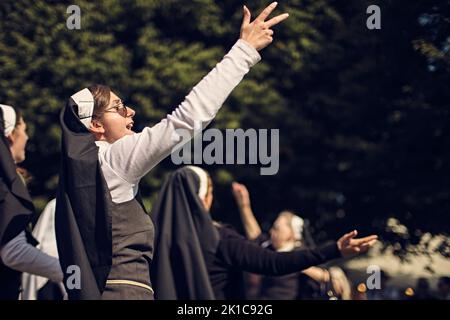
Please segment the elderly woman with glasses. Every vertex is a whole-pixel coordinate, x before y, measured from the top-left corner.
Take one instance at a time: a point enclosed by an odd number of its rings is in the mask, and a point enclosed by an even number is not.
[[[271,27],[287,18],[288,14],[279,15],[271,19],[267,19],[277,4],[272,2],[252,23],[250,12],[245,6],[240,38],[223,59],[215,68],[196,85],[181,104],[170,114],[154,126],[145,128],[139,133],[133,132],[134,110],[124,106],[120,98],[107,86],[95,85],[78,92],[71,97],[61,115],[61,122],[63,134],[62,147],[62,162],[56,212],[56,230],[59,255],[66,279],[66,288],[70,299],[153,299],[153,291],[150,279],[150,267],[153,255],[154,226],[140,199],[138,191],[139,180],[168,155],[181,139],[177,133],[177,129],[194,131],[194,122],[210,123],[228,96],[260,58],[258,51],[269,45],[273,40]]]

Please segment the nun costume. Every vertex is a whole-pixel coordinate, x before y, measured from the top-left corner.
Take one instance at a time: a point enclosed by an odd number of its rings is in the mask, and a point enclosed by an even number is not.
[[[239,40],[216,67],[196,85],[182,103],[169,115],[153,127],[147,127],[141,132],[127,135],[111,143],[101,140],[96,141],[93,134],[88,130],[94,112],[95,104],[94,97],[89,89],[83,89],[72,96],[61,114],[60,120],[62,128],[62,159],[56,209],[56,235],[60,260],[63,270],[74,270],[73,274],[67,271],[65,284],[69,299],[152,299],[154,294],[150,277],[150,268],[153,258],[154,226],[140,199],[138,189],[140,179],[168,155],[181,139],[176,129],[188,130],[193,135],[195,123],[208,124],[215,116],[227,97],[249,71],[260,59],[259,52],[243,40]],[[78,267],[80,283],[73,281]]]
[[[17,168],[10,150],[10,144],[6,138],[13,132],[16,125],[17,116],[15,111],[11,106],[0,105],[0,300],[18,300],[21,289],[21,272],[26,272],[39,275],[57,281],[62,281],[62,273],[57,259],[42,252],[34,247],[37,243],[30,234],[30,223],[34,216],[35,209],[23,179],[17,172]]]

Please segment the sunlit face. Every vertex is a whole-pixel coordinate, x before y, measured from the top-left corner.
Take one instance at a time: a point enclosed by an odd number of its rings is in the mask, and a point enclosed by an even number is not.
[[[18,123],[12,132],[8,137],[10,144],[10,150],[15,163],[22,163],[25,159],[25,150],[28,139],[29,138],[26,131],[28,127],[22,117]]]
[[[278,249],[294,240],[294,234],[289,221],[287,217],[283,216],[279,216],[274,222],[270,231],[271,242],[275,249]]]
[[[135,132],[132,130],[134,122],[133,119],[135,112],[132,108],[124,106],[121,99],[114,93],[112,91],[109,104],[97,119],[93,119],[90,130],[95,134],[97,140],[104,140],[110,143],[112,143],[127,135],[131,135]]]

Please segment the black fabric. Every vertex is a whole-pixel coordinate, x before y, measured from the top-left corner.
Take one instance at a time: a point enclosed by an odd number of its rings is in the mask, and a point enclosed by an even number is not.
[[[283,276],[274,277],[272,276],[266,276],[262,278],[260,298],[266,300],[294,300],[298,298],[299,292],[299,284],[300,272],[293,273]]]
[[[4,135],[4,121],[2,109],[0,107],[0,247],[4,245],[26,229],[27,224],[32,220],[34,213],[34,207],[31,198],[25,185],[21,178],[16,171],[16,167],[9,148],[9,144]],[[17,299],[19,294],[21,273],[7,267],[0,262],[0,299]]]
[[[67,284],[67,277],[72,276],[66,272],[68,267],[72,265],[79,266],[81,273],[81,289],[66,288],[69,299],[100,299],[105,286],[107,277],[111,267],[112,257],[111,217],[108,213],[105,197],[106,186],[98,160],[98,149],[93,136],[79,120],[75,113],[76,103],[70,98],[68,103],[61,113],[60,120],[62,131],[62,157],[56,206],[55,223],[59,257],[63,272],[65,276],[64,283]]]
[[[49,300],[47,301],[63,300],[64,296],[62,290],[59,285],[58,283],[55,283],[51,281],[48,281],[42,288],[38,290],[37,295],[37,300]]]
[[[313,298],[312,294],[316,291],[316,282],[306,275],[300,272],[294,273],[282,276],[265,276],[261,277],[261,283],[258,298],[265,300],[289,300]],[[305,224],[303,229],[302,240],[302,244],[300,248],[296,248],[293,250],[297,250],[303,247],[312,249],[317,247],[311,235],[309,220],[304,220]],[[276,251],[274,247],[272,246],[269,234],[265,233],[261,233],[254,241],[261,246],[271,250]]]
[[[299,280],[302,274],[301,272],[296,272],[287,275],[281,276],[262,276],[260,280],[261,281],[258,296],[258,298],[265,300],[294,300],[298,298],[300,284],[301,282]],[[273,247],[270,240],[270,236],[266,233],[262,233],[253,241],[262,247],[275,251],[276,251]],[[310,245],[306,247],[311,248]]]
[[[225,226],[219,225],[220,240],[215,257],[208,266],[211,282],[217,299],[242,299],[244,296],[244,281],[242,271],[274,276],[286,275],[327,261],[341,256],[335,241],[315,249],[308,249],[296,250],[289,252],[275,252],[271,250],[262,248],[254,242],[248,240],[229,227]]]
[[[152,213],[156,231],[155,246],[155,257],[153,262],[151,275],[156,299],[215,299],[209,279],[205,259],[214,255],[218,242],[218,235],[212,223],[210,216],[205,210],[197,194],[200,184],[198,176],[191,170],[187,168],[182,168],[171,174],[165,182],[160,192]]]

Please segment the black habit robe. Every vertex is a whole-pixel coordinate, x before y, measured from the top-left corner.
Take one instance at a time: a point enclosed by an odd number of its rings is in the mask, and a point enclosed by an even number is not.
[[[4,245],[17,236],[20,232],[25,231],[28,224],[34,217],[35,210],[31,198],[25,185],[22,179],[17,172],[17,169],[11,154],[8,141],[4,135],[4,121],[2,109],[0,107],[0,247]],[[17,299],[19,294],[21,282],[21,272],[13,270],[7,267],[0,262],[0,300],[9,299]]]
[[[98,159],[98,148],[95,143],[94,137],[81,122],[76,114],[78,106],[74,100],[70,98],[66,106],[61,112],[60,119],[62,130],[62,153],[60,174],[56,205],[55,224],[59,257],[64,276],[64,283],[69,299],[81,299],[96,300],[101,298],[112,263],[112,242],[111,217],[107,209],[107,201],[105,197],[107,190]],[[77,285],[77,267],[80,272],[81,281],[80,286]]]

